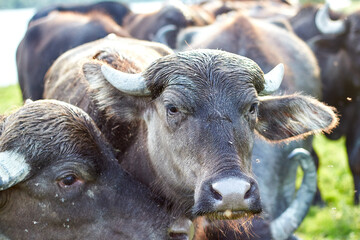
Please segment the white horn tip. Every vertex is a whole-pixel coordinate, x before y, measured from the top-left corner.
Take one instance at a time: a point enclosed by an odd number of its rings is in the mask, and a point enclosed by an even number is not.
[[[284,69],[284,64],[280,63],[269,72],[268,73],[264,75],[265,83],[265,88],[263,92],[264,93],[271,93],[275,91],[280,87],[284,75],[285,67]]]
[[[101,71],[106,80],[113,86],[122,92],[126,93],[131,95],[146,96],[151,94],[149,90],[147,89],[146,84],[143,78],[141,73],[132,74],[119,71],[105,64],[101,66]]]
[[[13,151],[3,151],[5,152],[0,152],[0,191],[1,191],[10,187],[21,181],[27,176],[30,171],[30,167],[26,162],[25,158],[23,155]]]
[[[34,100],[28,99],[27,98],[24,104],[24,105],[31,104],[33,101]]]
[[[346,30],[346,26],[344,21],[339,19],[340,20],[331,20],[329,14],[330,16],[330,5],[327,1],[318,11],[315,16],[315,24],[318,30],[323,34],[334,34],[338,35],[343,34]]]

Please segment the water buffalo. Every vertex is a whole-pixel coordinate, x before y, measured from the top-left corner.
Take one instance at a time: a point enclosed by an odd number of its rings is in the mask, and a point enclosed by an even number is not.
[[[280,88],[281,91],[292,92],[301,91],[306,94],[321,99],[321,82],[319,76],[319,70],[316,59],[314,55],[306,44],[294,34],[286,29],[282,28],[264,20],[256,19],[252,18],[240,12],[222,18],[210,25],[202,27],[194,27],[185,29],[179,34],[178,38],[177,51],[202,48],[219,49],[244,56],[254,60],[264,71],[268,71],[281,62],[285,64],[285,69],[284,80]]]
[[[337,121],[332,109],[312,98],[300,95],[260,96],[274,91],[279,85],[283,75],[282,64],[264,75],[258,65],[250,59],[222,51],[214,50],[202,50],[174,53],[163,45],[143,41],[113,37],[88,43],[67,52],[57,59],[46,75],[44,97],[63,100],[79,106],[89,113],[117,151],[117,157],[125,169],[163,198],[170,211],[191,218],[203,215],[221,219],[228,218],[233,219],[241,216],[259,213],[261,208],[258,186],[252,175],[251,166],[251,155],[255,132],[269,141],[280,141],[300,138],[318,131],[326,131],[334,127]]]
[[[120,2],[110,1],[103,1],[103,2],[83,4],[55,4],[41,9],[37,11],[35,15],[30,19],[29,24],[34,21],[41,18],[48,16],[52,12],[56,11],[61,12],[70,12],[88,14],[92,12],[96,12],[101,13],[110,17],[119,25],[123,25],[123,18],[132,11],[130,9],[126,4]]]
[[[203,9],[195,6],[191,7],[179,1],[172,1],[167,3],[160,9],[154,12],[145,14],[133,13],[128,14],[124,19],[123,23],[123,27],[130,33],[132,37],[143,40],[155,41],[165,43],[171,48],[175,48],[176,40],[176,36],[179,31],[189,26],[201,26],[206,25],[214,21],[214,16]]]
[[[150,13],[140,13],[134,12],[126,5],[122,3],[107,1],[103,2],[84,4],[56,4],[39,10],[32,18],[29,23],[29,25],[36,20],[47,16],[54,11],[61,12],[68,12],[86,14],[92,14],[95,12],[109,17],[119,25],[125,28],[133,37],[138,39],[164,42],[168,43],[170,47],[175,47],[176,35],[179,30],[188,26],[199,26],[208,24],[214,21],[214,16],[202,8],[195,6],[191,7],[182,3],[181,1],[173,1],[165,3],[160,9]],[[162,34],[165,30],[168,34]]]
[[[0,239],[143,239],[168,239],[167,228],[172,219],[163,208],[156,203],[148,188],[136,181],[120,167],[114,156],[113,152],[92,120],[85,112],[78,108],[55,100],[40,100],[35,102],[27,101],[25,105],[9,116],[0,116]]]
[[[321,77],[323,84],[323,100],[329,104],[337,108],[341,117],[339,127],[331,134],[327,136],[331,139],[337,139],[345,134],[348,153],[359,153],[359,146],[357,143],[360,135],[356,135],[358,126],[351,124],[358,122],[359,115],[351,113],[357,105],[357,100],[360,95],[360,47],[359,43],[360,35],[359,31],[360,27],[360,11],[355,12],[342,19],[340,15],[338,20],[333,20],[329,11],[328,5],[325,5],[317,11],[313,13],[308,18],[313,19],[312,23],[316,29],[320,32],[307,41],[316,56],[321,70]],[[350,168],[353,174],[355,188],[354,203],[359,205],[360,187],[360,156],[348,155]],[[304,26],[302,27],[308,29],[308,27]]]
[[[179,50],[203,48],[220,49],[248,57],[258,63],[261,68],[267,71],[281,61],[285,64],[285,71],[284,80],[278,91],[291,93],[300,91],[314,97],[321,98],[321,84],[319,74],[319,70],[316,59],[308,46],[292,32],[264,20],[251,18],[243,13],[239,12],[237,14],[227,16],[208,26],[204,27],[190,28],[186,29],[179,34]],[[295,148],[304,148],[311,152],[315,155],[311,145],[313,139],[309,138],[302,141],[296,141],[290,145],[279,147],[263,142],[259,143],[263,149],[269,148],[279,155],[275,157],[271,157],[269,161],[278,159],[282,159],[281,163],[275,164],[269,173],[265,172],[261,179],[267,179],[263,186],[284,185],[284,179],[291,175],[292,182],[295,182],[296,170],[298,165],[296,161],[285,161],[287,155]],[[263,199],[263,204],[270,219],[274,219],[280,216],[288,207],[290,202],[286,196],[282,194],[271,194],[274,192],[268,192]],[[257,165],[253,164],[255,172]],[[272,191],[272,187],[267,190]],[[183,44],[186,40],[187,45]],[[288,189],[289,194],[292,192]]]
[[[270,19],[279,24],[284,25],[288,25],[289,28],[291,28],[290,24],[282,19],[287,19],[295,14],[298,8],[284,3],[279,1],[223,1],[220,0],[216,1],[210,1],[192,5],[188,8],[188,12],[192,10],[196,10],[196,12],[203,12],[208,15],[215,19],[218,15],[218,18],[226,18],[225,16],[228,14],[234,14],[239,11],[244,14],[255,18],[264,19]],[[162,31],[158,31],[157,37],[155,39],[151,39],[165,44],[173,48],[179,48],[179,46],[176,46],[176,39],[170,39],[166,37],[170,35],[177,39],[177,35],[187,28],[163,27]],[[205,21],[206,24],[196,24],[196,20],[194,24],[188,24],[187,27],[196,26],[205,26],[210,24],[214,22],[214,20],[210,21]],[[183,41],[182,44],[186,46],[186,42]],[[188,14],[190,16],[194,15]]]
[[[18,75],[18,79],[24,100],[30,98],[34,100],[41,99],[43,92],[43,85],[45,73],[51,65],[61,54],[70,49],[85,43],[104,37],[110,33],[125,37],[130,35],[118,25],[109,17],[103,14],[94,12],[89,14],[84,14],[64,12],[54,12],[48,16],[41,18],[35,21],[31,22],[24,37],[17,48],[16,56],[16,60]]]
[[[88,42],[102,38],[111,33],[124,37],[133,37],[141,39],[174,42],[168,45],[174,46],[175,42],[175,38],[173,34],[180,29],[190,25],[203,25],[212,20],[211,16],[207,16],[205,10],[197,11],[183,4],[168,4],[158,11],[150,14],[144,14],[134,13],[125,6],[115,2],[103,2],[94,4],[68,5],[54,5],[38,11],[29,22],[29,26],[25,35],[17,49],[16,58],[18,77],[24,100],[30,98],[34,100],[41,99],[43,92],[43,79],[46,72],[56,58],[66,51],[82,44]],[[161,33],[170,28],[173,33],[165,34]],[[123,16],[127,16],[125,20],[123,22]],[[123,23],[123,27],[119,25]]]

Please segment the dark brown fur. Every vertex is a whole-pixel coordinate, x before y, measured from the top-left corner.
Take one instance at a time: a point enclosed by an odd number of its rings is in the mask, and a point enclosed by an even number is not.
[[[111,33],[125,37],[131,36],[124,30],[112,19],[108,15],[95,11],[84,14],[69,12],[54,12],[46,17],[40,18],[34,21],[30,22],[29,26],[25,35],[18,47],[16,55],[17,66],[19,81],[24,100],[30,98],[34,100],[41,99],[43,92],[43,84],[45,73],[51,65],[61,54],[70,49],[87,42],[102,38]]]
[[[235,221],[210,221],[203,218],[197,218],[195,222],[195,231],[196,229],[194,240],[216,240],[220,239],[233,240],[239,239],[244,240],[271,240],[272,238],[269,223],[264,219],[260,217],[249,218],[245,218]]]
[[[206,11],[201,8],[197,8],[196,6],[191,7],[184,4],[180,2],[166,3],[161,9],[151,13],[142,14],[132,13],[129,14],[125,17],[123,27],[130,33],[132,37],[143,40],[153,41],[156,35],[161,28],[169,24],[173,25],[177,28],[170,33],[166,35],[168,46],[175,49],[176,37],[177,33],[182,29],[191,26],[201,26],[206,25],[214,21],[214,17]]]
[[[124,17],[131,12],[127,5],[119,2],[113,1],[104,1],[102,2],[93,3],[87,4],[56,4],[48,6],[37,11],[35,15],[31,19],[29,22],[30,23],[38,19],[43,18],[56,11],[61,12],[70,12],[83,14],[87,14],[95,11],[102,14],[102,15],[106,15],[112,18],[118,25],[122,25]]]
[[[98,239],[102,238],[111,239],[167,239],[167,227],[172,218],[155,201],[149,190],[138,182],[133,180],[118,164],[108,144],[92,120],[85,112],[71,105],[52,100],[44,100],[28,103],[12,114],[3,119],[1,123],[3,131],[0,131],[0,153],[12,152],[24,157],[25,164],[29,165],[30,170],[22,180],[18,180],[15,186],[0,191],[0,233],[11,239]],[[2,155],[1,167],[6,167]],[[69,183],[68,176],[74,177]]]
[[[280,88],[284,92],[288,93],[301,92],[315,97],[321,100],[321,85],[318,66],[315,57],[307,45],[291,32],[265,21],[252,18],[240,12],[236,14],[227,16],[208,26],[195,28],[188,28],[179,34],[178,43],[179,50],[204,48],[215,49],[219,49],[244,56],[253,60],[266,72],[270,70],[279,63],[283,63],[285,67],[285,71],[284,80]],[[191,39],[185,45],[183,40],[187,40],[192,35]]]

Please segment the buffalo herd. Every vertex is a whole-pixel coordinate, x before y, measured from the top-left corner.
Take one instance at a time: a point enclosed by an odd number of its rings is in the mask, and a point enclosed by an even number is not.
[[[354,203],[359,204],[360,182],[360,89],[360,11],[347,15],[330,11],[328,5],[308,5],[301,7],[289,1],[214,1],[190,4],[172,1],[153,13],[136,13],[126,4],[114,2],[74,5],[54,5],[38,10],[31,20],[16,53],[18,77],[24,103],[18,110],[0,117],[0,239],[168,239],[177,240],[226,239],[297,239],[294,233],[306,215],[314,199],[321,201],[316,175],[318,161],[312,142],[314,133],[326,133],[330,140],[345,136],[350,168],[353,174],[355,190]],[[297,191],[295,184],[299,166],[303,172],[302,183]]]

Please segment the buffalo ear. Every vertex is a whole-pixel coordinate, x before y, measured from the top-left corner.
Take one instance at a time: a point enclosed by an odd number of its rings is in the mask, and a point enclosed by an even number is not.
[[[338,119],[335,113],[334,114],[335,109],[324,104],[313,98],[299,95],[290,95],[286,96],[277,96],[263,97],[259,106],[259,110],[258,121],[255,128],[260,135],[271,141],[278,141],[291,140],[304,137],[319,132],[330,132],[338,123]]]
[[[122,121],[129,121],[131,122],[137,119],[141,118],[143,110],[144,109],[149,98],[143,97],[133,96],[126,94],[122,92],[117,89],[107,81],[102,73],[101,68],[102,64],[95,62],[88,62],[83,64],[82,70],[86,79],[89,83],[89,87],[90,93],[92,98],[96,100],[98,108],[102,111],[105,111],[105,115],[109,118],[115,117]]]
[[[87,62],[88,63],[84,63],[83,67],[82,67],[84,75],[87,81],[89,81],[90,85],[100,84],[102,82],[103,76],[101,72],[101,65],[97,63]]]

